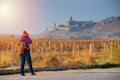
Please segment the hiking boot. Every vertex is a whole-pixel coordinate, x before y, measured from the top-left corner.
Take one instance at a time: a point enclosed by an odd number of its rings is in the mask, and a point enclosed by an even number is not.
[[[21,76],[25,76],[25,74],[23,73],[21,73]]]
[[[36,75],[33,71],[31,74],[32,75]]]

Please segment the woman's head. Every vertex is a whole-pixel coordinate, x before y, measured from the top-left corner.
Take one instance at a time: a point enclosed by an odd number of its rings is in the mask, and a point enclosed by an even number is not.
[[[23,37],[28,37],[30,35],[26,32],[28,31],[23,31],[22,34]]]

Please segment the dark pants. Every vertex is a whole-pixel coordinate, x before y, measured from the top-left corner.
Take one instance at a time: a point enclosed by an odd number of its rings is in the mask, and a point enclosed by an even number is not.
[[[24,54],[21,54],[20,57],[21,63],[20,68],[21,74],[24,73],[24,69],[25,61],[27,60],[28,65],[31,73],[33,73],[32,63],[30,54],[30,50],[25,50]]]

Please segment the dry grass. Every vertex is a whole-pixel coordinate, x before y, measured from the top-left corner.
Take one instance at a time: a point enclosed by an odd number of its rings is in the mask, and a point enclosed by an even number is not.
[[[18,66],[20,62],[19,59],[19,55],[15,54],[17,53],[12,53],[9,51],[3,51],[1,52],[0,53],[0,68],[6,68],[11,67]]]
[[[33,65],[35,67],[55,66],[64,66],[83,65],[97,65],[109,63],[114,64],[120,64],[120,42],[119,40],[115,41],[117,40],[110,41],[112,40],[102,40],[104,41],[98,40],[62,40],[35,40],[37,39],[33,40],[33,44],[31,47],[31,53]],[[15,65],[15,67],[19,67],[20,63],[19,54],[18,56],[17,51],[16,44],[17,46],[17,41],[16,39],[4,40],[1,39],[0,42],[0,68],[6,68],[11,67],[12,69]],[[88,46],[92,43],[93,44],[92,46],[92,50],[90,53],[90,46]],[[94,41],[94,45],[93,43]],[[107,47],[104,47],[105,46]]]

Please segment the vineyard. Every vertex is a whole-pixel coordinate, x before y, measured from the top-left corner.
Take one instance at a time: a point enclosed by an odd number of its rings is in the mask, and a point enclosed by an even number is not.
[[[116,64],[120,64],[120,40],[68,40],[58,39],[33,39],[33,44],[31,44],[31,55],[34,68],[35,67],[55,66],[65,66],[82,65],[91,65],[102,64],[109,63]],[[18,67],[19,67],[20,63],[19,57],[19,53],[18,55],[17,52],[18,39],[0,39],[0,68]]]

